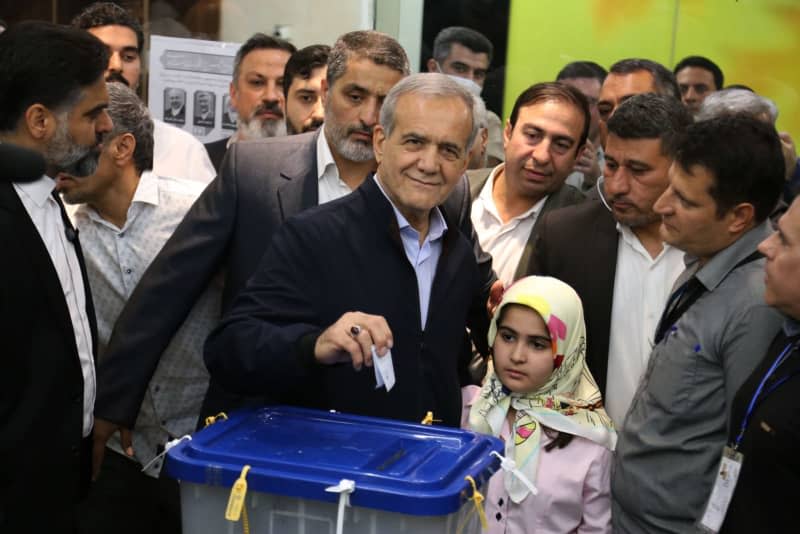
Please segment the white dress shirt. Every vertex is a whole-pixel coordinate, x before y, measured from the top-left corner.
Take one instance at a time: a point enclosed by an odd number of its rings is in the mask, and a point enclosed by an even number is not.
[[[619,241],[615,277],[610,331],[606,393],[604,399],[606,409],[617,428],[621,428],[636,389],[645,370],[653,345],[654,333],[674,282],[684,268],[683,252],[665,243],[659,255],[653,259],[630,228],[618,223]]]
[[[88,436],[92,430],[96,385],[90,322],[86,310],[86,292],[75,247],[66,237],[64,224],[58,204],[51,194],[55,187],[55,181],[46,175],[37,180],[29,183],[14,183],[14,188],[44,243],[59,279],[70,315],[83,377],[83,437]]]
[[[318,182],[318,204],[322,204],[345,196],[352,191],[346,183],[341,180],[336,164],[326,138],[323,125],[320,129],[319,135],[317,139],[316,150]]]
[[[154,136],[153,173],[159,176],[189,180],[207,184],[216,177],[216,172],[205,148],[201,142],[189,133],[159,120],[154,119]]]
[[[499,278],[507,288],[512,282],[523,251],[536,221],[548,196],[545,196],[528,210],[504,223],[500,216],[492,195],[494,181],[500,170],[504,168],[503,163],[493,169],[481,190],[477,199],[473,202],[471,210],[471,221],[478,236],[481,248],[492,255],[492,265]]]
[[[159,177],[147,171],[141,177],[128,211],[126,223],[120,228],[105,220],[92,207],[81,205],[74,216],[80,232],[89,278],[93,291],[98,327],[98,360],[101,364],[114,325],[125,304],[145,271],[203,189],[203,185],[192,181]],[[202,349],[205,338],[218,321],[221,303],[221,283],[217,278],[197,302],[165,351],[148,386],[133,431],[133,445],[137,461],[147,464],[166,441],[194,431],[208,382],[208,374],[202,359]],[[160,461],[148,467],[146,474],[157,477],[161,467]],[[121,447],[116,434],[109,442],[109,447],[121,453]]]

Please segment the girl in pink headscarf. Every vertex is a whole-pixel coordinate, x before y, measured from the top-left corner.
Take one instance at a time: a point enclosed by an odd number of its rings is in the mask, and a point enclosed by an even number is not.
[[[616,436],[612,423],[603,409],[601,395],[585,363],[585,329],[581,301],[570,286],[554,278],[531,276],[518,281],[508,288],[497,308],[489,330],[489,343],[492,347],[493,367],[483,386],[468,404],[467,428],[500,437],[505,441],[505,457],[514,460],[519,475],[501,470],[491,478],[485,504],[490,533],[607,533],[611,527],[609,473]]]

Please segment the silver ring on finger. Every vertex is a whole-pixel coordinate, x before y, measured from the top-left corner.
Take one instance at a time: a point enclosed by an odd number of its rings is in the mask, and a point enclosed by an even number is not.
[[[362,328],[359,324],[355,324],[350,328],[349,332],[352,337],[358,337],[358,335],[362,332]]]

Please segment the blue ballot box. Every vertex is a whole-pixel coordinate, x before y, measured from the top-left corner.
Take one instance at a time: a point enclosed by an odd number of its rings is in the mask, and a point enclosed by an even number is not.
[[[504,452],[499,439],[462,430],[290,407],[267,407],[256,410],[239,412],[208,427],[168,451],[166,465],[168,475],[180,481],[183,530],[186,534],[250,533],[269,534],[363,534],[480,532],[478,508],[481,497],[476,495],[471,478],[480,489],[500,464],[491,451]],[[247,488],[239,521],[226,520],[226,511],[233,500],[230,493],[244,471]]]

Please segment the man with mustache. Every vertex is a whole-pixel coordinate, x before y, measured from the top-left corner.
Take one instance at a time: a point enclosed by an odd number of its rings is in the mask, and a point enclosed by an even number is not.
[[[654,332],[673,282],[683,268],[682,252],[664,243],[659,233],[660,217],[654,212],[653,205],[669,184],[667,172],[674,157],[676,141],[680,134],[692,121],[692,117],[676,97],[650,94],[632,96],[622,102],[608,121],[605,151],[605,201],[591,201],[545,214],[540,222],[531,260],[524,273],[554,276],[570,284],[583,300],[587,334],[587,362],[603,393],[607,411],[619,429],[650,354]]]
[[[29,532],[34,524],[38,532],[69,533],[75,528],[75,504],[84,497],[88,487],[95,392],[95,366],[96,323],[80,243],[56,192],[56,178],[62,171],[79,176],[95,171],[104,136],[113,125],[107,112],[108,98],[103,74],[109,57],[104,43],[85,32],[41,22],[21,22],[0,35],[0,142],[22,146],[42,155],[46,174],[28,183],[0,182],[0,239],[4,255],[0,267],[0,330],[3,370],[0,374],[0,455],[4,460],[0,466],[0,532]],[[58,83],[53,83],[54,72],[58,74]]]
[[[234,60],[233,76],[229,89],[231,107],[236,110],[238,117],[237,131],[231,136],[204,145],[215,168],[219,172],[226,150],[236,141],[246,139],[259,139],[286,135],[285,112],[285,100],[283,90],[284,69],[289,58],[296,49],[292,44],[282,39],[256,32],[238,50]]]
[[[311,45],[293,53],[286,65],[283,81],[283,89],[286,102],[286,122],[287,130],[290,135],[315,130],[322,125],[324,118],[322,83],[327,73],[327,64],[330,48],[326,45]]]
[[[85,8],[72,20],[71,25],[93,34],[108,46],[110,53],[105,75],[106,81],[122,82],[137,92],[141,79],[141,56],[145,42],[141,24],[126,10],[118,5],[108,2],[96,2]],[[212,180],[216,173],[206,151],[201,143],[189,133],[159,120],[154,120],[154,172],[159,175],[192,180],[206,184]]]
[[[222,312],[226,313],[257,267],[274,234],[286,219],[306,209],[345,196],[360,185],[377,166],[372,146],[372,128],[377,124],[379,109],[388,91],[409,72],[408,58],[400,44],[389,36],[375,31],[357,31],[342,35],[331,50],[325,87],[325,123],[319,131],[232,145],[218,178],[203,192],[140,281],[118,319],[104,359],[98,369],[100,387],[96,409],[98,419],[95,448],[101,454],[108,438],[120,429],[124,446],[130,445],[130,435],[148,384],[163,352],[194,303],[219,271],[225,272]],[[444,204],[445,211],[465,235],[474,237],[469,218],[470,197],[466,178],[461,179]],[[212,379],[202,414],[214,414],[242,404],[242,399],[227,393]],[[493,281],[491,259],[476,247],[486,296]],[[476,343],[486,354],[485,336]]]
[[[108,83],[109,112],[114,126],[104,143],[96,171],[89,176],[65,178],[59,185],[65,202],[78,205],[74,218],[83,243],[89,279],[95,299],[98,330],[98,359],[102,361],[114,323],[125,302],[150,263],[203,189],[199,182],[158,176],[152,173],[153,125],[148,110],[133,92],[123,84]],[[202,360],[203,339],[194,332],[214,327],[222,293],[216,283],[198,301],[154,375],[133,433],[136,455],[129,458],[117,440],[110,441],[101,470],[79,512],[81,534],[116,532],[121,533],[175,533],[180,531],[180,506],[179,489],[176,480],[159,476],[163,462],[152,462],[166,441],[194,430],[208,382],[208,374]]]

